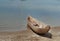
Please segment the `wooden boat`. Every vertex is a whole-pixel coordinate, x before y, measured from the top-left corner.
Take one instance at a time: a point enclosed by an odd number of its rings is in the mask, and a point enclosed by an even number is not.
[[[44,34],[48,32],[50,30],[50,26],[42,22],[41,22],[34,18],[30,16],[27,18],[27,24],[28,28],[29,28],[36,33],[40,34]]]

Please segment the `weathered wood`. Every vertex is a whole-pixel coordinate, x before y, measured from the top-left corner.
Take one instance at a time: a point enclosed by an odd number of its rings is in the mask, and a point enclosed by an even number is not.
[[[34,18],[30,16],[27,18],[27,24],[31,30],[39,34],[43,34],[47,33],[50,29],[51,27],[48,25],[42,22],[41,22]]]

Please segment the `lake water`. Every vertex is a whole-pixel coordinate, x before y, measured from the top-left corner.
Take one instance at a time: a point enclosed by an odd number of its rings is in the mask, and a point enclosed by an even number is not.
[[[31,16],[38,19],[38,20],[43,21],[43,22],[48,24],[52,26],[60,26],[60,1],[55,1],[57,0],[53,1],[55,0],[48,0],[50,1],[46,0],[45,1],[43,0],[36,0],[38,1],[34,0],[24,0],[26,1],[22,0],[24,1],[20,0],[0,0],[0,31],[17,31],[26,29],[26,23],[27,25],[26,18],[29,16]]]

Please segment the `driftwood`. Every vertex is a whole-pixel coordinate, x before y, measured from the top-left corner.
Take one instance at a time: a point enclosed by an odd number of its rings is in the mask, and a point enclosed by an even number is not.
[[[49,25],[42,23],[44,22],[37,21],[39,20],[32,18],[30,15],[27,19],[27,26],[33,31],[39,34],[43,34],[47,33],[50,29],[51,27]]]

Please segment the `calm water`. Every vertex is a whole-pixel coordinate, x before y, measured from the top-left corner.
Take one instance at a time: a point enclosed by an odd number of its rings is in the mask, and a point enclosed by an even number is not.
[[[60,1],[58,0],[22,0],[24,1],[20,0],[0,0],[0,31],[16,31],[26,29],[26,23],[27,25],[26,20],[27,16],[31,16],[30,15],[33,17],[37,18],[37,19],[46,23],[52,26],[60,26]]]

